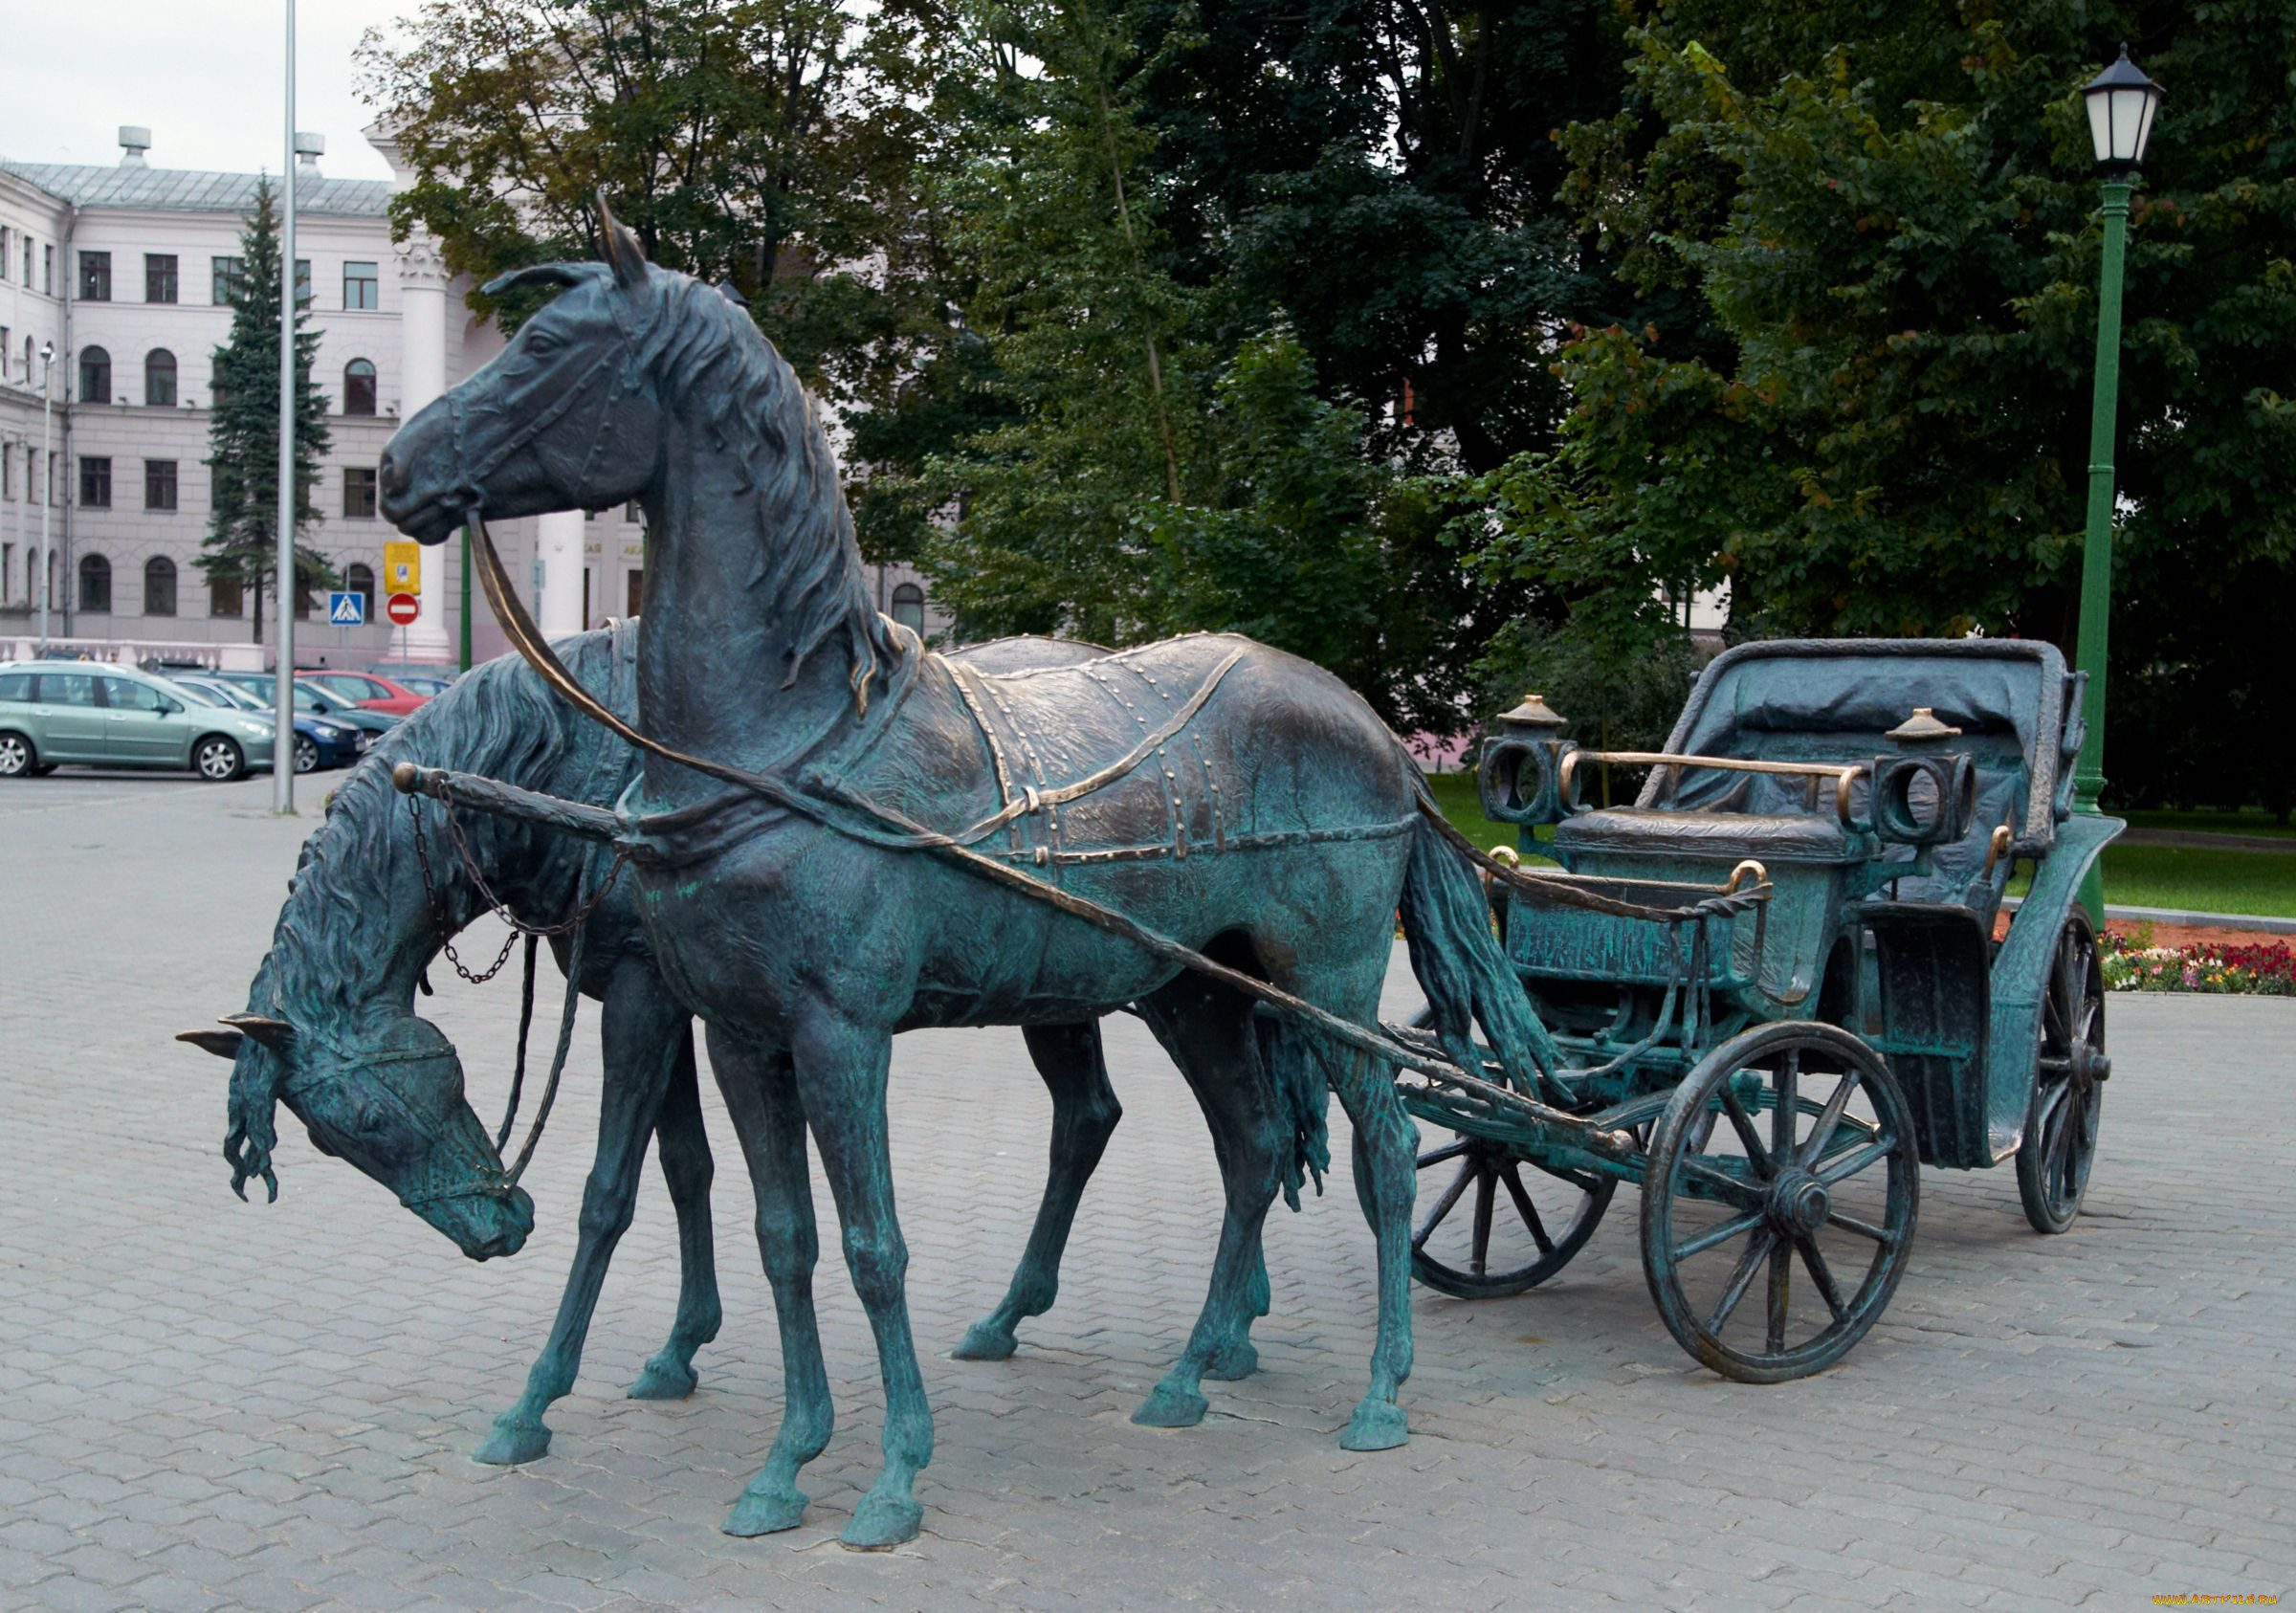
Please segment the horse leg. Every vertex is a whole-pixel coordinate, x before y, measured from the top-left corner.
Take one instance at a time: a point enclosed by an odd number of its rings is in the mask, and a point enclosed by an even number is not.
[[[1250,1350],[1247,1336],[1257,1299],[1254,1276],[1262,1272],[1261,1226],[1279,1186],[1282,1157],[1273,1091],[1257,1054],[1247,1000],[1217,983],[1183,978],[1141,1003],[1143,1015],[1187,1080],[1207,1118],[1224,1177],[1225,1211],[1206,1300],[1185,1350],[1134,1415],[1136,1425],[1171,1427],[1194,1425],[1207,1411],[1200,1381],[1216,1363],[1241,1377],[1239,1352]]]
[[[712,1063],[751,1174],[756,1202],[756,1228],[762,1263],[774,1294],[784,1370],[784,1406],[781,1427],[762,1469],[747,1486],[721,1527],[730,1536],[752,1536],[793,1528],[801,1522],[807,1497],[796,1488],[797,1472],[826,1447],[835,1418],[820,1341],[811,1284],[819,1248],[806,1148],[805,1119],[786,1053],[759,1053],[731,1036],[710,1031]]]
[[[656,1124],[656,1155],[676,1213],[679,1233],[681,1284],[676,1312],[669,1340],[647,1363],[629,1392],[631,1399],[681,1400],[693,1392],[698,1381],[691,1364],[697,1349],[717,1337],[723,1319],[714,1262],[714,1241],[709,1197],[715,1169],[698,1100],[692,1025],[688,1024],[676,1049],[670,1082]]]
[[[913,1340],[905,1295],[906,1250],[894,1209],[886,1111],[891,1037],[883,1031],[861,1028],[827,1009],[809,1014],[794,1027],[793,1052],[801,1098],[839,1210],[848,1269],[875,1336],[885,1397],[881,1471],[840,1537],[855,1549],[885,1549],[916,1537],[922,1510],[912,1494],[916,1473],[931,1461],[934,1438],[931,1414]]]
[[[673,1044],[685,1014],[657,984],[650,965],[632,958],[617,964],[608,982],[601,1019],[605,1074],[596,1153],[580,1213],[578,1246],[550,1337],[532,1367],[522,1398],[497,1418],[474,1458],[488,1465],[513,1465],[537,1459],[548,1450],[552,1434],[541,1419],[548,1405],[571,1390],[607,1269],[619,1238],[630,1222],[647,1143],[652,1133],[674,1061]]]
[[[1413,1364],[1410,1258],[1411,1216],[1416,1186],[1417,1132],[1395,1091],[1391,1069],[1365,1054],[1319,1040],[1316,1048],[1354,1127],[1353,1165],[1357,1196],[1377,1239],[1379,1315],[1371,1383],[1339,1441],[1344,1449],[1367,1451],[1395,1447],[1408,1441],[1407,1419],[1398,1397]],[[1380,968],[1363,970],[1366,980],[1325,993],[1294,985],[1301,994],[1358,1024],[1374,1024],[1384,960]]]
[[[1004,1300],[988,1316],[973,1325],[953,1355],[960,1360],[1002,1360],[1015,1353],[1018,1321],[1049,1311],[1056,1299],[1060,1263],[1080,1198],[1122,1113],[1107,1075],[1098,1022],[1075,1025],[1025,1027],[1023,1035],[1054,1104],[1049,1166],[1045,1191],[1028,1242]]]

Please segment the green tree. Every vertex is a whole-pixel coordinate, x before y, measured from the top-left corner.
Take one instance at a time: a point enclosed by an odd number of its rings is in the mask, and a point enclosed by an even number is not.
[[[273,191],[266,178],[258,181],[254,209],[242,228],[230,338],[212,353],[209,468],[211,475],[211,512],[199,563],[211,585],[237,586],[249,603],[254,641],[262,642],[265,585],[276,576],[278,511],[279,406],[282,267],[280,234]],[[301,533],[320,518],[313,496],[330,442],[325,395],[311,377],[319,339],[304,311],[301,298],[296,320],[295,491],[295,567],[298,586],[306,592],[331,584],[335,577],[327,557],[302,543]]]

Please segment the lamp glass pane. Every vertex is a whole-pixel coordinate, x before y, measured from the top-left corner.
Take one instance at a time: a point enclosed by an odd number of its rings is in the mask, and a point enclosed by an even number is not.
[[[2112,109],[2111,123],[2111,157],[2117,162],[2130,162],[2134,160],[2145,109],[2150,98],[2140,89],[2114,89],[2109,95]]]
[[[2108,119],[2108,95],[2104,92],[2091,92],[2086,98],[2095,159],[2100,165],[2109,161],[2111,156]]]
[[[2151,126],[2161,101],[2157,95],[2148,95],[2145,99],[2132,161],[2142,162],[2148,149]]]

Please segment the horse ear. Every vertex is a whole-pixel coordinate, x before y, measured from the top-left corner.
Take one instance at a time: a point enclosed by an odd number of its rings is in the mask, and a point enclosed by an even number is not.
[[[236,1027],[264,1047],[276,1053],[285,1054],[291,1050],[295,1035],[294,1027],[286,1021],[249,1013],[241,1013],[224,1017],[219,1023]]]
[[[228,1060],[235,1060],[246,1035],[239,1029],[212,1029],[204,1027],[178,1033],[174,1039],[199,1048],[210,1053]]]
[[[604,258],[613,271],[617,283],[626,289],[631,289],[643,283],[647,265],[645,254],[634,235],[613,216],[603,191],[597,195],[597,208]]]

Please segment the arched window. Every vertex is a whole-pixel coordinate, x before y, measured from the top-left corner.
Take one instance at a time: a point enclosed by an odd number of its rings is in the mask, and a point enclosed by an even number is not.
[[[79,598],[78,609],[83,612],[109,613],[112,608],[112,570],[109,561],[103,555],[91,553],[82,557],[78,563]]]
[[[107,404],[112,401],[110,358],[107,349],[93,345],[81,349],[79,359],[79,401],[85,404]]]
[[[346,415],[372,416],[377,413],[377,372],[373,363],[358,357],[347,364],[344,370],[342,412]]]
[[[922,636],[924,629],[925,592],[914,583],[902,583],[893,590],[890,612],[892,619]]]
[[[347,566],[344,581],[345,589],[361,596],[364,602],[364,618],[370,623],[375,621],[375,584],[373,570],[367,565],[361,563]]]
[[[146,562],[144,576],[144,613],[147,616],[173,616],[177,614],[177,568],[172,561],[165,557],[154,557]]]
[[[177,361],[171,351],[156,348],[147,353],[145,361],[145,402],[147,406],[173,407],[177,400]]]

